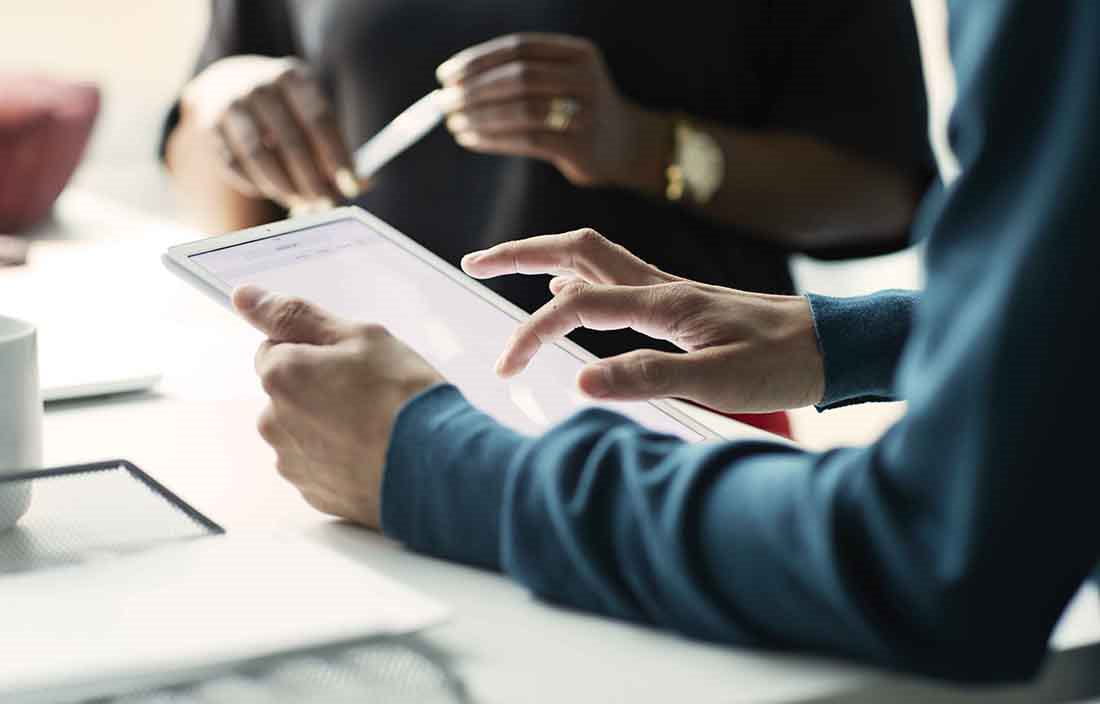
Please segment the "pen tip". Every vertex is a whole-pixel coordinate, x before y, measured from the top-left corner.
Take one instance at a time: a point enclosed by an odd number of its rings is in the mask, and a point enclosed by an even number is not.
[[[349,168],[340,168],[335,175],[335,182],[337,187],[345,198],[349,200],[355,200],[361,195],[362,189],[358,180]]]

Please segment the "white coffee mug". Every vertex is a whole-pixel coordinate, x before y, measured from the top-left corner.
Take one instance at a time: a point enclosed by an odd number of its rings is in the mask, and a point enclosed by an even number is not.
[[[39,384],[36,333],[35,328],[28,323],[0,316],[0,475],[16,471],[40,468],[42,461],[42,424],[43,408]],[[30,484],[6,485],[0,481],[0,531],[11,528],[30,506]]]

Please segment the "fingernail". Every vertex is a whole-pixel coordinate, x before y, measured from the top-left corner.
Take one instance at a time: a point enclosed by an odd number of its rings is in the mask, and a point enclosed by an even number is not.
[[[470,119],[465,113],[457,112],[448,117],[447,122],[447,126],[449,130],[456,133],[460,133],[466,131],[470,125]]]
[[[292,217],[295,217],[308,214],[311,208],[309,202],[302,198],[294,196],[295,197],[286,197],[289,212]]]
[[[232,302],[237,309],[242,312],[249,312],[256,309],[267,294],[264,290],[257,286],[248,284],[237,288],[232,295]]]
[[[469,264],[475,264],[483,258],[485,254],[484,250],[469,253],[462,257],[460,264],[464,269]]]
[[[437,79],[440,83],[445,83],[450,79],[458,74],[464,63],[456,57],[453,57],[440,64],[435,71]]]
[[[480,142],[480,138],[473,132],[463,132],[456,135],[456,140],[458,144],[464,147],[474,147]]]
[[[335,182],[337,187],[345,198],[352,201],[361,195],[361,187],[358,180],[350,169],[346,168],[341,168],[335,172]]]
[[[597,365],[593,365],[582,371],[585,379],[585,384],[580,389],[592,398],[604,398],[610,395],[611,391],[610,381],[607,368]]]
[[[323,212],[333,208],[335,204],[330,198],[318,198],[313,200],[297,199],[291,202],[290,209],[290,214],[294,217],[311,215]]]
[[[445,112],[453,112],[460,109],[463,104],[464,93],[460,88],[453,86],[449,86],[439,90],[437,94],[437,105]]]

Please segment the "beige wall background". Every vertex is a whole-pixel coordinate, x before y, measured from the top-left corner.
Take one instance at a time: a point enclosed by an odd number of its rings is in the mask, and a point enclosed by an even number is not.
[[[97,82],[103,92],[103,109],[86,159],[75,179],[80,185],[115,196],[146,210],[162,212],[173,204],[153,157],[164,111],[188,73],[207,20],[207,3],[203,0],[0,0],[0,71],[37,71],[50,75]]]
[[[0,72],[28,70],[98,83],[103,93],[103,110],[86,159],[75,176],[74,184],[154,215],[173,217],[177,212],[170,187],[154,156],[163,115],[188,74],[207,21],[208,3],[204,0],[0,0]],[[919,286],[920,270],[915,254],[911,252],[849,263],[825,264],[804,260],[796,262],[796,276],[805,288],[836,295],[851,295],[883,288]],[[873,439],[903,411],[902,404],[877,404],[836,410],[821,416],[811,409],[793,413],[799,439],[811,446],[824,447],[838,443],[861,443]],[[918,13],[942,8],[943,0],[913,0]],[[942,82],[943,74],[931,78]]]

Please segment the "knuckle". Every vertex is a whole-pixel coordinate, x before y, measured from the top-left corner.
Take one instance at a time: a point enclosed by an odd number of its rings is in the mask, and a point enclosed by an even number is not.
[[[285,354],[284,359],[281,364],[282,372],[288,382],[296,384],[309,376],[311,366],[303,354],[296,351],[292,351]]]
[[[390,333],[387,327],[378,323],[369,322],[367,323],[361,323],[356,326],[355,331],[356,335],[368,341],[377,341],[389,337]]]
[[[514,64],[513,73],[513,77],[521,87],[528,87],[533,81],[538,71],[529,63],[525,61],[519,61]]]
[[[256,423],[256,427],[259,434],[262,438],[270,444],[278,432],[278,423],[274,416],[271,412],[266,412],[260,415]]]
[[[306,80],[306,72],[301,66],[295,63],[288,63],[284,69],[274,78],[273,85],[281,89],[291,88],[300,82]]]
[[[564,304],[568,305],[580,303],[592,288],[585,282],[578,279],[573,279],[566,282],[560,289],[556,297]]]
[[[651,287],[650,314],[654,319],[662,321],[672,335],[677,335],[688,329],[699,311],[706,306],[706,298],[704,292],[691,282],[676,282],[678,283],[661,284]]]
[[[282,338],[290,336],[299,324],[307,315],[309,311],[309,305],[304,301],[297,298],[289,298],[279,305],[272,317],[271,331],[275,337]]]
[[[246,100],[251,103],[264,102],[270,99],[273,88],[272,84],[268,83],[261,83],[254,86],[247,91],[245,95]]]
[[[276,454],[275,468],[279,475],[285,479],[293,483],[294,479],[298,476],[297,472],[292,461],[281,454]]]
[[[634,365],[637,376],[646,390],[659,393],[669,388],[670,384],[670,377],[668,368],[660,357],[653,353],[643,352],[635,356]]]
[[[276,75],[275,81],[290,80],[303,80],[308,79],[311,75],[311,67],[307,62],[296,56],[287,56],[281,59],[281,69]]]
[[[262,387],[267,394],[274,398],[280,397],[284,395],[289,386],[284,369],[279,364],[272,364],[263,370],[260,375],[260,379]]]
[[[302,489],[300,492],[307,504],[316,510],[322,513],[333,515],[337,513],[335,508],[331,501],[319,494],[309,490]]]
[[[672,303],[683,307],[686,312],[699,308],[704,304],[705,295],[693,282],[673,282],[664,287],[667,296]]]
[[[604,248],[608,242],[600,233],[591,228],[582,228],[572,233],[573,244],[579,252],[586,253],[597,251]]]
[[[291,394],[303,381],[309,375],[309,366],[305,359],[299,353],[287,352],[267,366],[260,375],[262,386],[269,396],[276,397],[285,397]]]
[[[514,33],[504,36],[501,41],[502,45],[505,49],[516,51],[521,51],[523,47],[527,45],[528,41],[527,36],[522,33]]]

